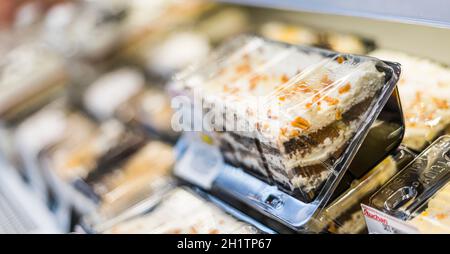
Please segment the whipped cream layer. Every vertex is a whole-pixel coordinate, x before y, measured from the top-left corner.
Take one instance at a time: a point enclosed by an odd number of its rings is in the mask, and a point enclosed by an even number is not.
[[[382,59],[399,62],[402,66],[402,73],[398,85],[399,92],[406,123],[404,142],[408,147],[417,150],[421,150],[427,143],[432,142],[435,137],[450,123],[450,70],[438,64],[428,60],[415,57],[399,52],[388,50],[376,50],[371,55]]]

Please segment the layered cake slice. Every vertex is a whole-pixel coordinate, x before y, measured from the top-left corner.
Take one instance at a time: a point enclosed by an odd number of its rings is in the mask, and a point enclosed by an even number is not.
[[[205,234],[258,233],[256,228],[238,220],[224,212],[214,205],[181,188],[177,188],[167,195],[169,196],[161,202],[152,212],[118,224],[105,231],[105,233],[120,234],[144,234],[148,233],[171,234]]]
[[[376,70],[377,61],[370,59],[362,60],[342,56],[326,57],[324,52],[315,49],[296,47],[252,37],[240,37],[219,50],[208,63],[196,70],[180,74],[173,86],[175,91],[192,95],[195,103],[203,106],[203,129],[216,131],[212,134],[223,151],[226,160],[264,178],[272,179],[287,191],[295,191],[302,200],[310,202],[317,193],[320,187],[333,171],[333,167],[358,129],[374,99],[384,82],[384,73]]]
[[[415,57],[399,52],[381,49],[373,52],[371,55],[382,59],[395,61],[402,64],[402,73],[398,83],[398,87],[405,118],[405,123],[406,127],[404,141],[405,144],[412,149],[419,151],[423,149],[437,137],[450,122],[450,70],[438,64],[425,59]]]

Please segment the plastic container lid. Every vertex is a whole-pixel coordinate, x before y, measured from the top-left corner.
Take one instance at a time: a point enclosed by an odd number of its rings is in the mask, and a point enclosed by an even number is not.
[[[404,220],[410,220],[420,230],[425,233],[446,232],[450,232],[449,224],[447,218],[449,214],[448,198],[450,177],[450,136],[446,135],[441,137],[437,140],[413,161],[370,198],[370,206],[391,215]]]

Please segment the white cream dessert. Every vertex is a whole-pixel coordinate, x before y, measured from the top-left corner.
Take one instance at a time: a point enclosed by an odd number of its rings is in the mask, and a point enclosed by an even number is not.
[[[151,141],[142,148],[134,155],[121,167],[105,176],[99,181],[93,183],[94,192],[101,197],[102,201],[100,209],[100,213],[105,217],[110,217],[131,204],[136,203],[146,197],[143,195],[148,195],[162,184],[164,184],[164,180],[169,174],[175,160],[174,152],[171,146],[157,141]]]
[[[119,107],[120,106],[134,96],[138,94],[144,89],[145,83],[145,76],[137,70],[125,67],[104,74],[101,77],[88,87],[83,97],[83,102],[86,109],[98,119],[103,120],[111,118]]]
[[[110,153],[113,153],[113,149],[120,149],[125,151],[131,147],[138,146],[142,141],[131,133],[125,132],[124,126],[115,121],[109,121],[96,128],[92,129],[79,129],[75,127],[85,128],[76,124],[71,131],[76,132],[87,133],[79,138],[72,138],[69,133],[67,138],[53,148],[50,154],[50,167],[62,180],[70,182],[77,178],[86,178],[95,169],[100,158]],[[119,154],[115,156],[121,156]]]
[[[263,36],[275,40],[293,44],[313,45],[319,47],[331,49],[338,52],[356,54],[365,54],[368,50],[368,45],[364,40],[353,35],[320,31],[300,25],[278,22],[269,22],[262,25],[260,31]]]
[[[274,40],[281,41],[288,43],[295,44],[316,45],[320,43],[320,35],[315,31],[309,28],[303,26],[297,25],[287,24],[279,22],[269,22],[262,25],[260,30],[262,35],[266,37]]]
[[[39,101],[41,97],[45,97],[65,85],[66,75],[62,59],[43,44],[35,43],[25,43],[10,49],[0,60],[0,115],[6,114],[24,107],[22,104],[28,104]]]
[[[214,205],[201,199],[195,195],[181,188],[174,190],[150,213],[124,222],[114,226],[104,233],[123,234],[146,234],[150,233],[161,234],[214,234],[247,233],[258,233],[257,229],[236,219],[222,211]]]
[[[212,125],[217,132],[216,137],[228,161],[263,176],[269,176],[289,190],[299,189],[305,200],[309,200],[332,171],[332,165],[342,152],[345,145],[354,134],[377,91],[383,86],[384,74],[375,68],[376,60],[357,62],[343,57],[327,58],[314,51],[307,53],[294,46],[288,46],[251,37],[241,37],[228,47],[220,58],[220,63],[208,63],[203,70],[182,74],[173,86],[175,90],[195,94],[197,100],[201,100],[207,107],[206,111],[214,112],[220,117],[225,116],[223,121],[215,121]]]
[[[401,63],[402,67],[402,71],[398,86],[401,101],[406,123],[405,137],[403,142],[409,147],[415,150],[422,150],[426,144],[432,142],[436,137],[450,122],[450,70],[438,64],[425,59],[415,57],[399,52],[379,49],[370,54],[378,58]]]
[[[67,4],[59,8],[54,8],[45,19],[45,39],[52,45],[68,55],[94,60],[100,60],[109,57],[141,40],[146,36],[162,33],[199,15],[208,5],[202,0],[192,0],[188,2],[177,0],[132,0],[128,1],[116,0],[98,0],[94,1],[85,1]]]
[[[154,88],[149,88],[142,91],[138,95],[134,96],[117,108],[116,116],[123,121],[137,121],[140,125],[155,131],[159,134],[165,135],[169,137],[174,137],[178,135],[172,130],[171,121],[173,114],[170,97],[162,89]]]
[[[446,234],[450,233],[450,184],[447,184],[445,187],[438,191],[434,197],[430,199],[428,203],[428,207],[420,214],[411,220],[410,223],[418,229],[420,233],[437,234]]]

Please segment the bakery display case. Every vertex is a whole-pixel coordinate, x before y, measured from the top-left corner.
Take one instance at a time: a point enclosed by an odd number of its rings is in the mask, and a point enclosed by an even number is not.
[[[0,12],[9,14],[0,18],[0,121],[0,174],[4,167],[30,190],[28,195],[48,213],[53,232],[98,234],[285,234],[450,233],[448,214],[450,146],[450,25],[449,4],[437,0],[398,2],[377,1],[209,0],[106,1],[102,0],[22,1],[0,5]],[[5,225],[6,232],[22,232],[11,224]]]

